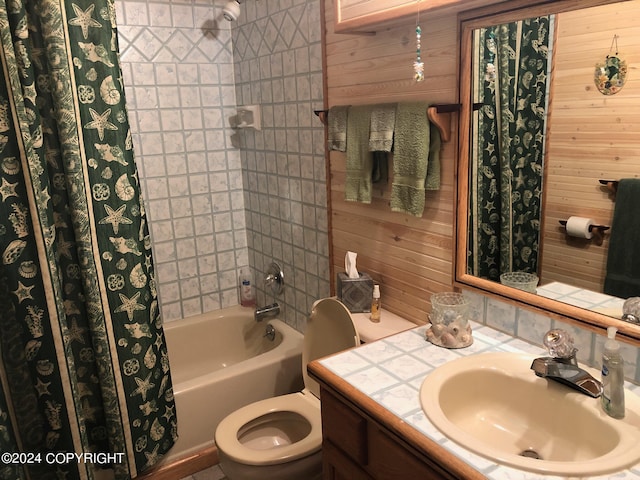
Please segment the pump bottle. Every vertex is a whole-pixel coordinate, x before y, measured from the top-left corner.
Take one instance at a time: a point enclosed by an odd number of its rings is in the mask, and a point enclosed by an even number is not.
[[[614,339],[618,328],[614,327],[608,327],[607,332],[608,338],[604,345],[602,360],[602,376],[603,392],[601,396],[601,401],[603,409],[609,416],[619,419],[625,417],[624,380],[624,362],[620,350],[620,344]]]
[[[379,323],[381,319],[381,307],[380,292],[379,285],[374,285],[371,308],[370,320],[375,323]]]

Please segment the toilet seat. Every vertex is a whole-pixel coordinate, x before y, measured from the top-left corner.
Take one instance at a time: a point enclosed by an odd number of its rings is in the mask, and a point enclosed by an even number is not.
[[[271,465],[289,462],[314,453],[320,450],[322,441],[322,431],[320,409],[320,402],[313,394],[303,391],[271,398],[253,403],[237,410],[222,420],[217,427],[215,434],[215,442],[218,448],[235,461],[247,465]],[[293,413],[304,419],[309,423],[310,431],[305,437],[298,441],[290,444],[262,450],[249,447],[242,443],[238,437],[238,433],[250,422],[264,415],[274,413]]]
[[[358,345],[360,340],[349,310],[340,302],[333,298],[326,298],[315,302],[307,322],[304,338],[302,357],[302,371],[305,387],[304,391],[258,401],[241,408],[230,414],[221,421],[215,431],[215,442],[220,453],[220,458],[226,457],[237,465],[261,467],[261,466],[293,464],[297,459],[301,462],[309,461],[311,456],[316,454],[317,458],[310,459],[314,470],[320,469],[320,452],[322,444],[322,433],[319,384],[307,375],[307,364],[312,361]],[[277,445],[277,440],[270,448],[256,448],[243,443],[240,438],[244,431],[251,430],[256,438],[279,438],[272,435],[287,420],[308,423],[309,431],[298,440],[285,445]],[[275,413],[274,419],[261,418]],[[268,441],[255,443],[268,444]]]

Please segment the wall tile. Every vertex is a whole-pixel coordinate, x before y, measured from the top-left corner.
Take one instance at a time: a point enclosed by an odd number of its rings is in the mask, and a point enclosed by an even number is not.
[[[541,344],[544,333],[551,329],[552,322],[550,318],[540,314],[526,310],[518,309],[518,328],[517,333],[518,337],[535,344]]]
[[[601,369],[602,350],[606,337],[579,326],[562,322],[528,310],[518,308],[505,302],[470,291],[464,290],[464,296],[470,300],[473,318],[477,322],[493,327],[511,336],[518,337],[533,345],[543,347],[543,339],[546,332],[553,328],[559,328],[568,331],[573,337],[575,346],[578,350],[576,355],[579,361],[596,369]],[[625,364],[624,367],[626,380],[636,384],[640,384],[640,347],[620,341]]]
[[[231,174],[230,186],[209,183],[209,173],[226,171],[229,157],[240,158],[227,144],[226,138],[231,133],[223,119],[222,105],[235,106],[234,73],[230,28],[226,22],[213,32],[211,27],[217,7],[205,2],[187,0],[174,2],[141,0],[117,3],[119,41],[132,128],[135,132],[136,157],[142,173],[140,179],[147,202],[162,309],[166,321],[237,303],[236,277],[238,269],[237,258],[248,260],[246,241],[234,242],[234,238],[246,239],[244,221],[232,222],[231,188],[242,188],[236,174]],[[232,254],[215,255],[217,243]],[[244,209],[241,197],[232,204],[241,213]],[[194,280],[199,273],[203,279]]]
[[[316,0],[269,2],[244,2],[239,22],[214,21],[224,1],[207,2],[198,0],[144,0],[116,3],[122,64],[142,187],[147,202],[162,309],[165,321],[237,304],[237,271],[250,263],[258,281],[272,260],[280,261],[290,282],[282,302],[285,321],[302,330],[312,301],[329,294],[329,273],[323,127],[311,111],[322,104],[322,64],[320,38],[320,2]],[[261,103],[263,131],[236,134],[244,149],[239,151],[232,146],[228,117],[235,113],[235,105]],[[257,282],[259,297],[266,298],[261,282]]]

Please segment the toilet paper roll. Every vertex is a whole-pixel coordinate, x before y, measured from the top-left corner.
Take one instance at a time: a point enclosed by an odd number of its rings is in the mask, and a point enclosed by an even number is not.
[[[588,239],[592,238],[592,233],[589,229],[594,222],[592,219],[588,218],[575,216],[571,216],[567,221],[566,226],[566,231],[569,236],[580,238]]]

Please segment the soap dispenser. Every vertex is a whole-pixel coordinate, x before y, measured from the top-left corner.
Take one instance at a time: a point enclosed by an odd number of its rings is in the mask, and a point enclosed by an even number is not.
[[[372,298],[371,309],[370,320],[375,323],[379,323],[381,319],[381,306],[380,293],[379,284],[374,285]]]
[[[609,416],[619,419],[625,417],[624,380],[624,362],[620,350],[620,344],[614,339],[618,328],[614,327],[608,327],[607,332],[608,338],[604,345],[602,360],[602,378],[603,392],[601,396],[601,401],[603,409]]]

